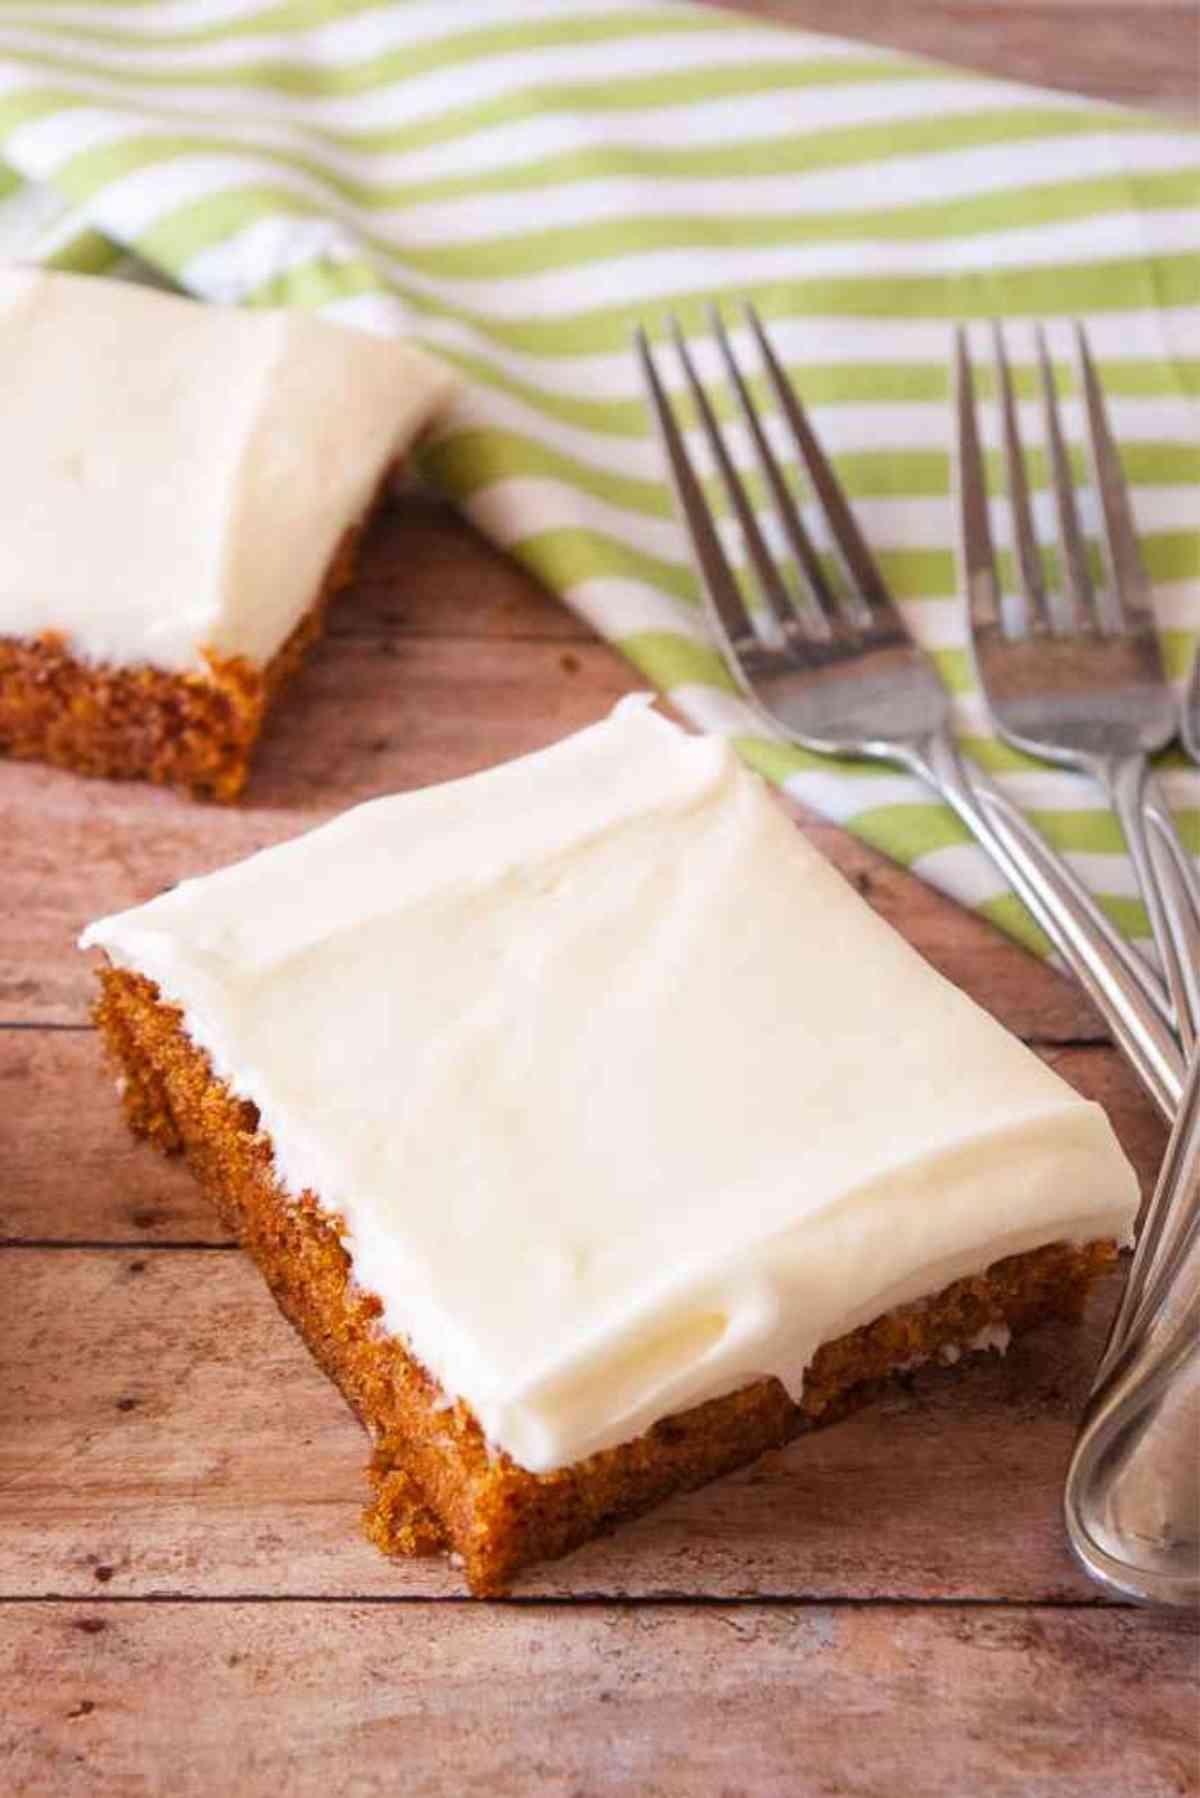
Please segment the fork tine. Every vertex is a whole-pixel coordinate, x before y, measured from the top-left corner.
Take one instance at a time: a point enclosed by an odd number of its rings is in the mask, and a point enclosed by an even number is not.
[[[1109,562],[1110,586],[1099,597],[1098,608],[1102,629],[1115,635],[1124,628],[1153,629],[1154,617],[1150,584],[1140,552],[1124,474],[1110,428],[1102,392],[1082,324],[1075,321],[1075,339],[1088,424],[1089,451],[1095,485],[1100,500]]]
[[[960,324],[955,331],[955,406],[957,425],[957,449],[956,468],[960,542],[971,638],[999,630],[1001,622],[999,591],[991,534],[986,479],[978,431],[973,375],[966,332]]]
[[[775,396],[792,434],[810,480],[820,502],[860,602],[873,620],[884,620],[907,634],[907,628],[894,604],[857,525],[837,479],[818,442],[794,388],[778,360],[755,308],[747,302],[742,311],[757,341]]]
[[[678,321],[672,316],[669,325],[676,350],[726,492],[737,519],[761,591],[777,621],[784,628],[797,622],[790,596],[762,535],[754,509],[726,446],[724,438],[703,386],[696,372]]]
[[[805,579],[809,603],[804,607],[803,622],[827,639],[842,626],[841,610],[803,523],[797,507],[763,428],[729,341],[721,314],[715,306],[710,306],[709,315],[712,329],[757,453],[761,468],[771,490],[776,510]]]
[[[634,341],[643,377],[665,452],[673,487],[688,530],[701,577],[701,586],[712,625],[737,670],[736,646],[754,634],[739,588],[730,568],[665,390],[662,386],[644,329],[637,327]]]
[[[1087,564],[1086,549],[1075,502],[1073,478],[1061,425],[1054,374],[1043,329],[1040,325],[1036,329],[1036,340],[1042,386],[1047,446],[1049,451],[1062,551],[1064,591],[1074,615],[1075,628],[1091,628],[1095,621],[1095,594]]]
[[[1014,392],[1002,329],[998,320],[992,320],[994,355],[1001,407],[1009,499],[1020,575],[1020,605],[1017,635],[1046,628],[1048,620],[1044,578],[1033,521],[1029,487],[1022,448]]]

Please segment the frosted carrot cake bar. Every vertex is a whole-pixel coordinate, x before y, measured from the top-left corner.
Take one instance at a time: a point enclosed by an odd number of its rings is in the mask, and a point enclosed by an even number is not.
[[[268,706],[318,633],[327,601],[350,578],[355,542],[388,473],[447,397],[451,381],[441,365],[414,348],[287,311],[246,311],[207,305],[114,281],[7,266],[0,272],[0,750],[98,775],[140,776],[227,800],[239,792]]]
[[[561,1554],[616,1521],[750,1459],[891,1369],[1054,1316],[1072,1317],[1134,1220],[1137,1185],[1104,1114],[921,960],[812,849],[723,740],[689,736],[635,700],[600,723],[532,756],[447,785],[364,804],[311,833],[90,926],[82,942],[105,951],[98,1019],[120,1068],[128,1121],[164,1149],[180,1148],[319,1362],[337,1382],[373,1437],[371,1536],[386,1551],[451,1547],[477,1593],[502,1591],[526,1563]]]

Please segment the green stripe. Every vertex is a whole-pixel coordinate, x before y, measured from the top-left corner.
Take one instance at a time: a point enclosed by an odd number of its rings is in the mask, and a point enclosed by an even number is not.
[[[1167,630],[1161,634],[1162,647],[1166,673],[1171,680],[1182,680],[1191,668],[1193,656],[1196,652],[1196,631]]]
[[[423,249],[405,248],[407,264],[432,275],[496,278],[571,266],[623,254],[646,245],[664,248],[723,244],[730,248],[770,245],[785,241],[929,240],[1029,227],[1128,210],[1195,206],[1200,199],[1200,180],[1194,168],[1141,175],[1093,177],[1019,187],[974,198],[833,211],[688,215],[684,206],[663,215],[583,221],[578,225],[484,237]],[[219,134],[154,132],[83,151],[60,166],[54,179],[82,199],[101,191],[116,180],[170,158],[229,152],[230,138]],[[420,186],[345,176],[317,159],[282,146],[246,141],[243,151],[304,175],[344,201],[369,212],[404,210],[420,203]]]
[[[409,202],[450,198],[462,193],[523,190],[611,172],[636,173],[650,179],[668,176],[691,178],[773,175],[835,169],[868,162],[993,145],[1096,134],[1162,132],[1164,121],[1123,111],[1105,113],[1051,104],[1044,107],[965,107],[961,112],[823,128],[706,146],[667,147],[653,142],[584,148],[550,154],[515,167],[444,176],[409,190]],[[326,133],[333,141],[355,149],[405,149],[411,145],[393,128]]]
[[[740,737],[736,740],[738,749],[750,765],[778,784],[783,784],[789,777],[811,771],[836,772],[839,777],[872,779],[878,777],[879,765],[875,761],[835,758],[810,751],[794,744],[765,738]],[[958,746],[976,765],[991,773],[1032,772],[1046,774],[1050,765],[1013,749],[998,738],[959,735]]]
[[[738,688],[716,652],[683,636],[666,632],[642,632],[623,637],[617,643],[617,647],[639,670],[660,689],[666,691],[685,685],[702,685],[737,694]]]
[[[1125,839],[1114,815],[1109,811],[1083,809],[1071,811],[1056,808],[1051,810],[1033,809],[1027,815],[1043,835],[1060,851],[1123,857],[1126,853]]]
[[[1021,945],[1043,959],[1048,958],[1053,952],[1053,946],[1018,898],[1010,892],[974,907],[978,913]]]
[[[426,451],[424,461],[432,478],[449,496],[462,500],[500,480],[517,477],[551,479],[640,515],[661,518],[673,515],[667,483],[621,474],[557,449],[536,438],[506,429],[482,428],[443,437]],[[906,449],[848,452],[831,458],[842,486],[851,498],[945,498],[951,491],[952,460],[945,452]],[[1130,485],[1200,483],[1200,446],[1170,441],[1128,445],[1123,457]],[[772,498],[763,479],[754,471],[743,472],[744,485],[756,508],[767,506]],[[1038,488],[1050,485],[1041,451],[1028,455],[1031,485]],[[727,509],[719,480],[713,476],[702,483],[713,508]],[[1004,488],[999,454],[987,460],[994,491]],[[1079,479],[1087,478],[1082,450],[1071,456]]]
[[[903,866],[910,869],[928,854],[971,841],[967,832],[947,807],[933,803],[926,805],[893,805],[857,814],[847,823],[852,832]],[[1051,953],[1051,945],[1013,894],[1005,894],[976,906],[979,913],[1036,953],[1044,957]],[[1126,935],[1140,938],[1148,933],[1148,922],[1141,902],[1121,896],[1098,894],[1100,906]]]
[[[905,867],[910,867],[921,858],[948,848],[967,844],[972,840],[966,828],[950,808],[935,801],[906,804],[895,803],[855,813],[848,823],[856,835],[884,850]]]
[[[698,584],[691,568],[652,556],[606,534],[581,527],[564,527],[535,533],[512,546],[512,553],[551,587],[563,594],[582,581],[599,577],[622,577],[642,581],[693,606],[699,603]]]
[[[910,404],[945,404],[951,392],[947,369],[940,363],[884,364],[852,362],[828,365],[791,364],[789,373],[809,405]],[[556,421],[601,435],[643,438],[653,430],[643,399],[594,399],[567,395],[496,367],[484,357],[429,340],[429,345],[473,382],[501,390]],[[1156,362],[1109,361],[1098,366],[1107,391],[1127,397],[1200,396],[1200,361]],[[727,389],[712,389],[713,408],[722,419],[735,416],[735,404]],[[980,367],[977,388],[981,397],[988,397],[987,367]],[[753,380],[750,384],[757,400],[767,401],[764,382]],[[382,280],[373,284],[383,290]]]
[[[664,150],[654,145],[604,146],[536,159],[527,165],[382,187],[387,206],[408,207],[467,194],[508,193],[621,173],[651,181],[661,176],[743,177],[823,170],[894,157],[946,152],[1000,143],[1085,134],[1097,130],[1096,115],[1074,109],[982,110],[867,126],[836,127],[817,134],[795,134],[707,150]],[[83,198],[119,175],[164,160],[191,147],[228,146],[228,140],[193,131],[164,131],[148,139],[125,140],[110,148],[87,152],[66,165],[64,177]],[[61,86],[13,94],[0,100],[0,134],[21,123],[94,102]],[[418,147],[393,132],[366,135],[325,131],[322,136],[361,152],[376,149],[396,151]],[[326,172],[313,160],[288,151],[248,146],[249,152],[300,168],[334,188],[352,191],[354,184]],[[466,108],[446,134],[449,139],[479,127],[478,109]],[[1145,130],[1146,122],[1115,112],[1104,130]],[[136,102],[127,108],[132,119],[140,115]],[[531,110],[546,110],[540,98]]]
[[[963,80],[957,71],[887,58],[812,59],[766,56],[762,62],[674,69],[665,83],[661,71],[571,82],[533,80],[487,99],[465,103],[386,133],[388,148],[413,150],[448,142],[476,131],[548,113],[606,112],[674,108],[714,99],[746,97],[814,88],[835,88],[894,81],[900,84]],[[298,99],[354,98],[395,86],[414,76],[412,48],[404,45],[351,64],[320,63],[303,55],[210,67],[181,63],[164,67],[123,66],[118,73],[83,55],[63,55],[47,48],[21,49],[21,64],[71,77],[115,81],[136,89],[185,88],[202,95],[206,90],[246,87]],[[566,42],[575,39],[574,21],[567,19],[555,30],[567,29]]]
[[[993,317],[1063,317],[1142,308],[1151,311],[1200,303],[1200,258],[1182,254],[963,272],[952,275],[893,276],[883,283],[875,276],[797,279],[786,283],[753,284],[731,267],[729,287],[720,291],[691,292],[649,302],[634,300],[559,317],[509,321],[413,296],[418,308],[453,315],[501,344],[543,356],[567,356],[624,349],[636,324],[673,312],[689,336],[707,331],[707,307],[716,299],[751,298],[767,320],[831,314],[852,318],[987,319]]]
[[[115,263],[121,259],[123,251],[102,233],[85,227],[66,241],[52,254],[45,258],[44,265],[50,268],[82,274],[103,275],[110,271]]]
[[[756,284],[731,271],[731,286],[529,319],[503,320],[408,288],[398,273],[392,283],[416,312],[454,318],[497,343],[543,358],[626,351],[635,327],[675,315],[688,336],[708,335],[708,307],[716,300],[732,306],[748,297],[766,320],[837,314],[848,318],[941,319],[1060,318],[1137,309],[1153,311],[1200,304],[1200,257],[1180,254],[927,275],[825,277]],[[152,261],[159,254],[173,267],[229,231],[209,232],[201,215],[219,203],[211,198],[161,221],[135,246]],[[300,210],[291,196],[282,196],[281,211]],[[259,205],[242,205],[246,220],[259,215]],[[237,214],[240,196],[222,196]],[[248,203],[256,190],[244,190]]]
[[[653,555],[607,533],[584,527],[562,526],[521,539],[510,546],[510,551],[559,591],[568,591],[576,582],[596,576],[622,576],[642,582],[694,607],[700,600],[699,584],[690,566]],[[934,549],[877,550],[875,559],[894,596],[901,601],[952,596],[957,588],[954,557],[951,551]],[[946,656],[945,677],[959,689],[971,685],[965,663],[954,659],[958,652],[938,651],[937,657]],[[741,566],[735,571],[747,586],[751,585],[749,570]]]
[[[1025,911],[1021,902],[1012,895],[1004,895],[979,905],[976,909],[984,916],[1042,956],[1052,954],[1052,945]],[[1101,908],[1124,935],[1131,938],[1146,938],[1149,934],[1148,919],[1143,904],[1137,900],[1117,895],[1100,893],[1095,896]]]
[[[565,592],[578,581],[598,575],[620,575],[641,581],[693,606],[699,602],[699,586],[690,566],[661,558],[593,528],[563,526],[522,539],[510,548],[554,588]],[[875,550],[875,560],[893,596],[901,602],[954,597],[959,588],[955,555],[949,548],[884,548]],[[1194,532],[1148,534],[1142,541],[1144,559],[1152,580],[1178,579],[1200,571],[1200,544]],[[938,650],[933,656],[952,691],[967,691],[974,685],[966,651]],[[1003,586],[1014,586],[1013,565],[1006,553],[997,558]],[[1168,669],[1174,675],[1170,651],[1171,633],[1166,634]],[[736,571],[748,584],[750,571],[741,567]]]
[[[615,11],[597,18],[544,19],[528,24],[512,23],[447,34],[432,41],[417,40],[405,47],[408,73],[423,73],[490,55],[549,45],[673,35],[696,35],[727,29],[728,19],[687,7]],[[43,2],[35,12],[3,11],[3,24],[62,33],[69,43],[84,42],[138,50],[148,48],[175,50],[257,35],[308,32],[353,16],[386,10],[379,0],[305,0],[301,7],[292,0],[246,16],[181,30],[161,27],[152,40],[145,31],[122,30],[119,26],[58,25],[53,16],[53,0]],[[136,0],[151,9],[162,0]]]
[[[498,481],[516,477],[554,479],[580,491],[642,515],[661,517],[671,516],[671,502],[665,484],[617,474],[568,455],[530,437],[505,430],[487,429],[459,433],[433,443],[423,455],[423,466],[431,478],[448,495],[460,501]]]
[[[753,298],[767,320],[833,313],[859,318],[923,318],[1058,317],[1139,307],[1151,310],[1200,304],[1200,259],[1185,254],[918,276],[813,278],[758,284],[741,281],[722,293],[709,290],[525,320],[504,320],[416,291],[401,277],[402,254],[373,236],[361,235],[398,268],[391,285],[419,313],[455,318],[501,345],[546,357],[627,350],[634,326],[671,311],[689,335],[708,334],[708,308],[715,299]],[[269,214],[309,216],[309,204],[277,187],[253,185],[195,201],[162,217],[134,242],[138,253],[175,271],[198,253]],[[267,296],[260,288],[249,297],[256,303]]]
[[[490,281],[574,268],[644,252],[718,247],[730,251],[812,243],[927,242],[1078,220],[1107,213],[1197,204],[1197,178],[1190,172],[1145,179],[1157,189],[1157,197],[1132,192],[1143,184],[1117,176],[1106,182],[1066,184],[1055,192],[1055,204],[1017,192],[989,196],[987,201],[941,203],[891,210],[781,214],[754,212],[750,196],[746,213],[725,215],[670,213],[589,220],[576,225],[471,239],[451,245],[403,248],[405,266],[433,278]]]
[[[1144,534],[1140,539],[1143,558],[1148,573],[1154,582],[1168,582],[1190,579],[1200,575],[1200,533],[1193,529]]]
[[[777,784],[784,784],[790,777],[810,771],[836,772],[839,778],[876,778],[879,764],[873,761],[836,758],[810,751],[792,743],[757,737],[738,737],[735,744],[748,763]],[[961,734],[957,739],[960,750],[977,766],[991,774],[1044,774],[1057,771],[1051,764],[1018,751],[999,738]],[[1200,807],[1172,811],[1182,840],[1193,853],[1200,856]],[[1190,769],[1192,764],[1176,746],[1154,758],[1156,769]]]

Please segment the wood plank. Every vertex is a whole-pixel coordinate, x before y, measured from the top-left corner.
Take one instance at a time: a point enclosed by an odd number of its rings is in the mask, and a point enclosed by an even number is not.
[[[1197,55],[1200,9],[1192,0],[974,0],[842,0],[833,14],[825,0],[718,0],[726,7],[801,28],[835,33],[998,76],[1168,113],[1194,114],[1200,94],[1200,59]]]
[[[0,1728],[0,1763],[8,1792],[135,1796],[170,1790],[174,1798],[289,1793],[489,1794],[489,1798],[616,1794],[871,1794],[918,1791],[926,1798],[1039,1798],[1125,1793],[1164,1798],[1195,1792],[1194,1631],[1185,1621],[1139,1613],[877,1610],[795,1607],[567,1609],[546,1606],[180,1605],[12,1606],[0,1642],[6,1717]]]
[[[5,1176],[0,1188],[0,1240],[45,1243],[221,1243],[227,1240],[208,1204],[180,1162],[165,1159],[133,1138],[125,1128],[99,1039],[92,1031],[0,1030],[0,1140]],[[1127,1066],[1114,1050],[1098,1047],[1042,1049],[1042,1053],[1077,1090],[1103,1104],[1147,1191],[1153,1183],[1166,1139],[1164,1127]],[[70,1174],[67,1178],[56,1146],[70,1142]],[[6,1140],[4,1116],[12,1120],[11,1140]]]
[[[359,1536],[357,1515],[366,1498],[366,1438],[277,1311],[253,1268],[239,1253],[216,1250],[6,1250],[0,1264],[0,1594],[296,1594],[442,1595],[461,1592],[460,1578],[439,1561],[387,1563]],[[1067,1558],[1059,1517],[1061,1481],[1117,1284],[1110,1280],[1082,1327],[1050,1326],[969,1368],[923,1370],[892,1383],[872,1406],[705,1490],[674,1501],[566,1561],[531,1574],[520,1590],[557,1596],[782,1594],[789,1597],[1082,1599],[1095,1594]]]
[[[329,634],[334,637],[358,636],[427,635],[460,639],[494,638],[561,642],[567,649],[579,642],[596,643],[595,633],[565,604],[508,555],[497,549],[446,501],[420,489],[402,491],[380,511],[362,547],[354,589],[341,596],[329,614]]]

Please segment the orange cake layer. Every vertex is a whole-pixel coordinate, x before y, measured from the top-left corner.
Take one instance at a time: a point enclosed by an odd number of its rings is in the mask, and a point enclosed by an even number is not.
[[[166,1151],[181,1150],[223,1219],[258,1265],[280,1307],[365,1425],[375,1445],[370,1469],[376,1497],[367,1515],[367,1534],[387,1554],[450,1549],[461,1557],[471,1589],[479,1595],[503,1592],[523,1567],[564,1553],[674,1493],[695,1487],[789,1440],[810,1421],[831,1418],[866,1394],[872,1382],[952,1345],[959,1349],[998,1325],[1018,1332],[1048,1318],[1076,1318],[1092,1281],[1115,1259],[1112,1243],[1054,1244],[1007,1259],[822,1346],[808,1369],[798,1405],[776,1379],[765,1379],[661,1421],[636,1438],[549,1473],[533,1474],[489,1446],[465,1403],[447,1404],[436,1384],[398,1338],[383,1331],[378,1300],[355,1285],[337,1225],[311,1194],[292,1200],[277,1181],[272,1148],[253,1105],[237,1098],[190,1039],[177,1009],[161,1001],[153,982],[107,966],[95,1017],[121,1070],[124,1107],[131,1127]]]
[[[141,778],[216,800],[235,800],[246,783],[251,756],[271,706],[321,633],[328,603],[352,580],[359,546],[368,519],[344,533],[313,603],[269,662],[259,668],[242,657],[210,658],[206,673],[168,672],[148,666],[92,666],[76,658],[60,635],[48,632],[31,641],[0,636],[0,751],[16,758],[40,760],[83,774],[107,778]]]

